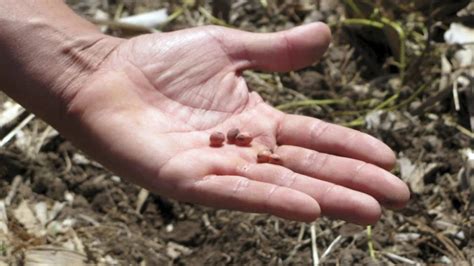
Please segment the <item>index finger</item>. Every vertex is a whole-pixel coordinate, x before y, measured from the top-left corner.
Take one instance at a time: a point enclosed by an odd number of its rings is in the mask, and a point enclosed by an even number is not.
[[[395,156],[392,150],[385,144],[379,140],[365,133],[352,129],[333,124],[314,118],[304,116],[285,114],[281,120],[277,134],[277,141],[279,145],[289,145],[298,146],[330,154],[356,159],[377,165],[386,169],[392,169],[395,163]]]

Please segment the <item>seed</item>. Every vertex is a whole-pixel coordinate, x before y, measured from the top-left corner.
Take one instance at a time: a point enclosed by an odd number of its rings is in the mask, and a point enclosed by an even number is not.
[[[270,162],[270,158],[272,154],[271,151],[267,150],[262,150],[264,151],[260,151],[257,155],[257,162],[260,163],[266,163]]]
[[[283,163],[283,162],[281,158],[278,154],[271,154],[270,157],[270,163],[280,165],[284,164]]]
[[[235,143],[237,135],[238,136],[240,132],[241,131],[237,128],[232,128],[234,129],[229,130],[227,134],[227,138],[228,142],[232,144]]]
[[[213,132],[210,136],[210,145],[213,147],[221,147],[223,144],[225,140],[225,135],[223,133],[219,132]]]
[[[239,133],[236,138],[235,141],[236,144],[240,146],[247,146],[251,143],[253,139],[250,135],[251,134],[245,133]]]

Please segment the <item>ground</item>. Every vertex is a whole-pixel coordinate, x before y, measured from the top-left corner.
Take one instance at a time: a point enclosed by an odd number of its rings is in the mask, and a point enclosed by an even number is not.
[[[116,176],[89,159],[42,121],[20,112],[0,128],[2,139],[23,121],[29,121],[15,136],[0,149],[0,219],[0,253],[4,262],[12,264],[24,263],[43,251],[63,253],[92,264],[146,265],[307,265],[314,262],[311,250],[315,246],[322,264],[412,264],[416,263],[474,265],[474,244],[470,240],[474,235],[474,165],[465,157],[474,146],[474,135],[471,130],[469,109],[474,103],[469,81],[469,68],[458,66],[454,56],[461,47],[444,43],[443,34],[452,22],[466,20],[474,15],[474,6],[467,1],[414,1],[380,1],[376,9],[362,1],[234,1],[227,23],[225,5],[215,7],[223,20],[213,17],[211,4],[206,1],[78,1],[68,0],[69,4],[80,14],[101,24],[106,20],[166,7],[173,18],[158,29],[166,31],[207,24],[220,24],[251,31],[266,32],[284,29],[307,22],[319,20],[327,22],[333,30],[334,41],[322,61],[298,72],[276,73],[246,72],[245,76],[252,89],[260,93],[266,101],[285,111],[313,116],[368,132],[385,141],[397,153],[398,165],[394,172],[409,184],[412,194],[409,205],[401,211],[384,210],[381,222],[368,228],[322,218],[311,225],[287,221],[270,216],[211,209],[178,202],[150,194]],[[138,29],[115,23],[107,23],[109,34],[129,37],[137,34]],[[11,100],[2,95],[2,118],[16,110]],[[457,83],[459,109],[451,88]]]

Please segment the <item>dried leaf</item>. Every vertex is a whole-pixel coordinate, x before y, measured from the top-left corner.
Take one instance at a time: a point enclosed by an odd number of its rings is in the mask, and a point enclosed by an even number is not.
[[[42,246],[27,250],[25,253],[25,266],[53,265],[78,265],[76,266],[85,265],[87,259],[85,255],[77,252],[68,250],[63,248],[50,246]]]
[[[43,230],[43,227],[36,217],[32,210],[30,208],[27,201],[25,200],[21,202],[21,203],[13,212],[14,217],[24,226],[29,234],[39,237],[43,236],[45,234],[45,230]]]

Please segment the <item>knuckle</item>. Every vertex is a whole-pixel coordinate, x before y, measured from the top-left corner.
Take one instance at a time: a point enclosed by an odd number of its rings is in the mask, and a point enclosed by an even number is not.
[[[321,196],[322,200],[321,204],[323,204],[329,200],[331,200],[331,194],[338,194],[335,191],[340,187],[339,185],[332,183],[331,183],[326,189]]]
[[[330,124],[322,120],[316,120],[313,124],[310,129],[310,135],[312,139],[316,139],[321,137],[327,131],[330,126]]]
[[[304,156],[303,162],[305,169],[312,169],[316,172],[317,172],[324,168],[326,165],[330,157],[329,154],[317,152],[315,151],[309,151],[305,157]]]
[[[237,183],[235,187],[233,188],[232,193],[234,195],[235,195],[246,189],[250,184],[250,182],[249,180],[245,178],[241,178]]]
[[[273,185],[272,185],[267,194],[266,199],[266,205],[269,206],[272,199],[275,193],[280,187],[280,186],[275,184]]]
[[[352,187],[360,180],[361,174],[366,167],[370,165],[370,164],[366,162],[362,162],[361,164],[357,166],[352,176],[349,181],[349,186]]]
[[[279,185],[282,186],[290,188],[292,187],[296,180],[298,175],[294,172],[290,170],[287,170],[280,178]]]

